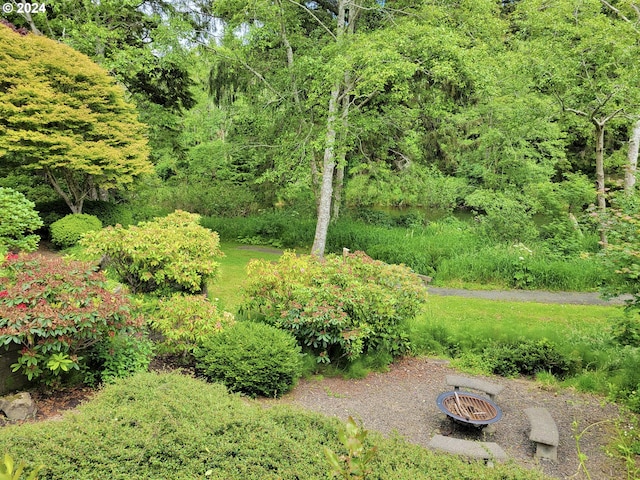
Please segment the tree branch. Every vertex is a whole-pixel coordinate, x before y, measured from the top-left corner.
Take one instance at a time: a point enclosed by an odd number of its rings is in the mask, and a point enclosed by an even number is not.
[[[299,3],[294,0],[287,0],[291,3],[302,8],[314,18],[322,28],[324,28],[331,36],[335,41],[336,37],[335,34],[309,9],[306,5]],[[337,14],[337,4],[336,6],[336,11],[330,10],[335,14]],[[318,1],[317,3],[323,6],[322,3]]]
[[[602,124],[605,124],[616,116],[624,110],[623,108],[619,108],[619,109],[612,113],[608,115],[608,116],[601,120]]]
[[[618,9],[605,0],[601,0],[601,2],[615,13],[622,19],[629,24],[636,33],[640,35],[640,31],[634,26],[632,21],[629,19]],[[632,4],[631,6],[636,12],[640,19],[640,11],[636,5]]]

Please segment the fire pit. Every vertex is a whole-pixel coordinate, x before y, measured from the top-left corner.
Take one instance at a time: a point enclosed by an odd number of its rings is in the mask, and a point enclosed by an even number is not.
[[[487,398],[469,392],[449,391],[439,395],[436,402],[439,409],[450,418],[462,424],[473,425],[482,428],[485,426],[498,421],[502,418],[502,411],[494,402]]]

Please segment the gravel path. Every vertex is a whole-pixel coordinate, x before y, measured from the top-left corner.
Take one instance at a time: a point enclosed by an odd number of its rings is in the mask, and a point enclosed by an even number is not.
[[[532,302],[545,303],[571,304],[592,305],[623,305],[626,298],[631,298],[631,296],[623,296],[614,298],[610,300],[605,300],[600,297],[599,293],[593,292],[586,293],[582,292],[556,292],[535,290],[470,290],[434,287],[429,286],[428,290],[430,294],[441,296],[455,296],[467,298],[479,298],[491,300]]]
[[[361,380],[348,380],[337,378],[324,378],[317,380],[303,380],[291,393],[278,400],[262,400],[266,403],[286,403],[345,420],[350,416],[360,420],[367,429],[378,431],[388,435],[395,431],[412,443],[426,446],[433,435],[437,433],[463,438],[496,442],[518,463],[529,468],[539,468],[546,474],[556,478],[588,479],[580,468],[574,434],[590,427],[580,442],[580,451],[588,457],[586,464],[592,479],[618,479],[627,477],[623,465],[608,457],[603,450],[618,412],[616,405],[606,404],[600,398],[568,391],[557,392],[543,390],[536,382],[492,377],[490,381],[507,387],[496,399],[503,412],[503,418],[495,424],[495,433],[479,432],[452,424],[436,405],[437,396],[448,389],[445,379],[447,374],[456,373],[444,360],[407,358],[393,364],[388,373],[374,373]],[[528,407],[544,407],[548,409],[558,425],[560,440],[558,451],[558,462],[534,459],[535,447],[528,439],[529,424],[523,410]]]

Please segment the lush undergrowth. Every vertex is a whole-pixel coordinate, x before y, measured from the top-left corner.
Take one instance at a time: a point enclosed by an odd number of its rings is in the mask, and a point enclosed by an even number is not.
[[[126,379],[106,388],[94,399],[61,421],[13,426],[0,429],[0,451],[9,452],[16,461],[24,461],[30,468],[41,464],[45,466],[39,477],[43,480],[68,479],[194,479],[199,478],[233,480],[304,479],[324,479],[328,477],[329,466],[323,452],[325,445],[340,455],[346,453],[337,439],[338,421],[287,407],[264,408],[228,394],[222,386],[203,382],[183,375],[143,373]],[[540,473],[522,469],[512,464],[497,465],[493,468],[445,455],[439,455],[397,439],[384,439],[379,435],[371,433],[366,442],[378,445],[377,453],[372,462],[370,479],[424,480],[473,479],[530,480],[544,478]]]
[[[479,299],[465,299],[462,303],[459,298],[431,296],[422,314],[408,322],[409,335],[415,354],[447,356],[454,359],[454,365],[475,373],[513,375],[524,373],[537,376],[548,383],[601,394],[627,405],[634,411],[640,411],[640,397],[637,392],[640,381],[640,351],[637,345],[624,344],[620,337],[630,339],[634,333],[618,307],[565,305],[494,301]],[[520,358],[526,366],[527,372],[517,366]]]
[[[364,251],[373,258],[395,264],[403,263],[418,273],[432,276],[435,285],[491,285],[495,288],[512,288],[580,291],[593,291],[610,280],[610,275],[597,259],[597,239],[588,237],[570,253],[561,253],[550,244],[540,241],[525,244],[509,242],[503,243],[490,240],[472,224],[450,217],[424,225],[420,222],[398,222],[396,226],[382,226],[369,224],[353,218],[340,219],[330,225],[326,247],[328,253],[340,253],[344,247]],[[273,213],[258,216],[229,218],[217,217],[206,217],[201,221],[203,225],[219,233],[223,240],[259,245],[270,245],[280,248],[295,248],[306,250],[312,244],[315,230],[315,220],[288,213]]]

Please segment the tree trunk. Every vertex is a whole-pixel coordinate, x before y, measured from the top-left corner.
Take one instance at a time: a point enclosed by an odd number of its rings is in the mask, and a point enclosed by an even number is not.
[[[311,253],[320,258],[324,256],[329,223],[331,218],[331,206],[333,195],[333,188],[334,172],[336,164],[335,153],[336,140],[337,116],[342,88],[342,85],[346,72],[335,80],[330,96],[328,110],[321,186],[315,235]],[[339,0],[338,6],[336,43],[341,44],[345,32],[346,18],[346,8],[350,0]]]
[[[25,0],[21,0],[24,7],[23,11],[20,14],[29,24],[32,33],[36,35],[43,35],[36,26],[31,15],[30,11],[27,7],[33,5]]]
[[[596,179],[597,195],[598,211],[601,216],[601,225],[600,240],[603,247],[606,247],[607,243],[607,238],[604,226],[606,210],[605,183],[604,162],[604,137],[605,123],[592,118],[596,131]]]
[[[46,178],[54,189],[63,199],[67,205],[70,209],[72,213],[82,213],[83,199],[80,200],[79,204],[74,203],[71,197],[61,188],[57,179],[50,170],[46,169],[45,168],[44,173]]]
[[[345,72],[345,82],[342,100],[341,125],[341,147],[338,154],[334,187],[333,210],[332,220],[335,220],[339,218],[342,199],[342,195],[344,183],[344,176],[346,165],[346,137],[349,129],[348,124],[348,119],[350,107],[350,98],[348,94],[352,87],[349,72]]]
[[[323,163],[322,178],[316,228],[313,246],[312,245],[311,254],[323,259],[325,250],[328,228],[331,216],[331,205],[333,193],[333,178],[335,166],[336,121],[337,106],[341,88],[341,81],[336,81],[332,90],[329,105]]]
[[[345,156],[342,152],[337,161],[337,166],[335,172],[335,181],[333,197],[333,207],[332,220],[335,220],[339,218],[341,205],[342,201],[342,196],[344,180],[345,162]]]
[[[635,189],[637,165],[640,142],[640,120],[637,120],[634,126],[632,134],[629,141],[628,157],[627,155],[628,162],[625,169],[625,173],[624,192],[628,195],[632,195]]]

